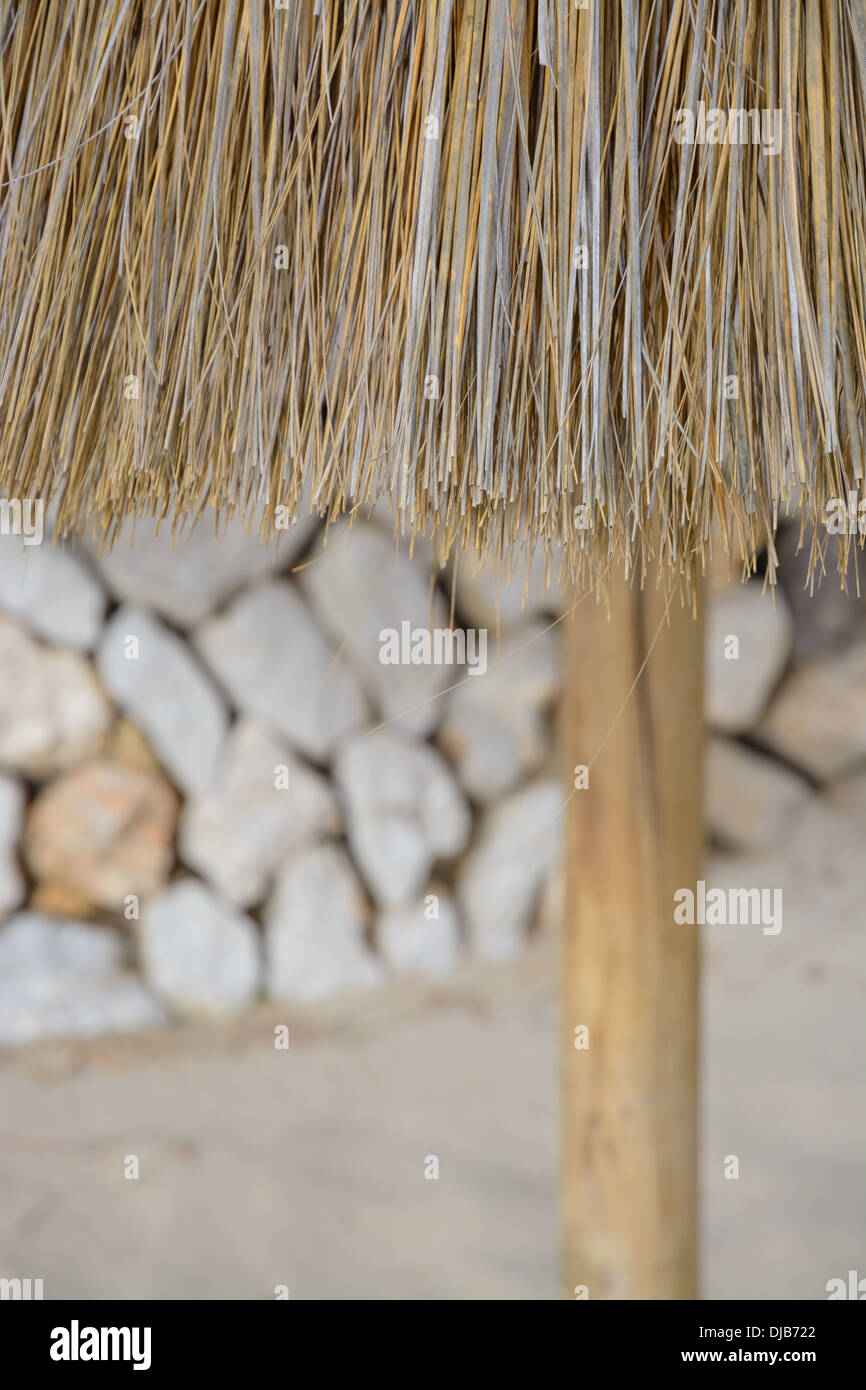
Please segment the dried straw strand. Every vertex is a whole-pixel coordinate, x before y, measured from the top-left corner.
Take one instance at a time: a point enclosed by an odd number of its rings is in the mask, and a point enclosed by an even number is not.
[[[285,7],[242,0],[119,0],[75,6],[0,2],[0,486],[7,496],[52,498],[63,529],[91,520],[111,532],[130,513],[177,518],[238,510],[269,530],[276,505],[298,507],[305,485],[326,517],[390,494],[406,528],[433,532],[444,555],[453,545],[503,552],[539,542],[574,571],[656,556],[671,575],[689,578],[704,561],[714,524],[746,556],[772,539],[781,509],[794,508],[820,528],[828,498],[846,498],[863,477],[866,372],[866,12],[863,0],[661,0],[648,4],[561,0],[289,0]],[[678,143],[679,112],[757,113],[779,137],[775,154],[759,140]],[[820,529],[812,564],[820,571],[828,538]]]

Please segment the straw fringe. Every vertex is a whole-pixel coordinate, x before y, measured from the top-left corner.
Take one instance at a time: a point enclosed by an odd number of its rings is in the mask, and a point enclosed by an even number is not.
[[[665,0],[652,4],[555,0],[290,0],[286,7],[238,0],[104,0],[100,5],[0,2],[0,372],[1,486],[9,496],[54,498],[62,528],[91,519],[110,530],[128,513],[182,518],[210,507],[241,511],[269,531],[276,505],[297,508],[306,482],[319,512],[330,517],[390,493],[407,527],[434,532],[443,554],[455,543],[497,551],[539,541],[576,571],[586,555],[601,571],[654,554],[672,574],[689,577],[703,562],[714,517],[739,553],[767,543],[785,506],[820,524],[827,499],[858,490],[863,474],[866,353],[866,5],[862,0]],[[781,111],[781,152],[769,155],[757,143],[677,143],[677,111]],[[825,534],[812,556],[820,570]]]

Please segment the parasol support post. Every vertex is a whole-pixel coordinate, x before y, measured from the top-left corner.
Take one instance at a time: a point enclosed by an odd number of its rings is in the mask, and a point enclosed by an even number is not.
[[[612,580],[609,611],[589,596],[567,622],[563,735],[570,763],[589,766],[589,783],[569,798],[566,825],[566,883],[562,954],[562,1115],[565,1296],[571,1299],[694,1299],[696,1295],[697,1205],[698,929],[674,923],[675,890],[696,886],[702,857],[703,624],[675,593],[668,606],[651,573],[644,588]]]

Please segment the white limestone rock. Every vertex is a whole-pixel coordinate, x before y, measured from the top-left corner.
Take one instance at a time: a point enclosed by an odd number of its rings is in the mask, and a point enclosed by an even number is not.
[[[487,627],[494,633],[546,615],[558,615],[565,611],[569,601],[567,591],[558,581],[558,568],[555,560],[550,563],[550,585],[546,585],[547,565],[542,551],[538,547],[529,559],[524,553],[518,553],[509,564],[489,557],[476,565],[475,556],[468,553],[460,554],[448,570],[458,611],[464,621],[478,627]]]
[[[427,535],[414,534],[408,519],[395,513],[391,496],[386,494],[380,497],[371,509],[359,503],[359,513],[365,519],[376,523],[397,551],[398,556],[405,557],[428,576],[440,571],[433,543]]]
[[[708,742],[705,783],[706,821],[711,834],[727,847],[746,851],[767,849],[779,841],[794,817],[809,797],[809,789],[804,780],[770,759],[728,739],[714,738]]]
[[[287,530],[278,533],[276,542],[263,544],[255,527],[248,532],[237,515],[215,531],[213,516],[207,514],[192,527],[182,530],[173,542],[170,524],[163,523],[157,531],[154,518],[125,521],[112,548],[96,560],[108,586],[118,600],[154,609],[177,627],[188,628],[202,621],[246,585],[282,571],[303,551],[318,523],[307,515]],[[94,554],[98,554],[98,543],[91,539],[87,541]]]
[[[243,713],[262,720],[289,740],[292,745],[316,761],[326,761],[340,738],[363,722],[367,705],[357,681],[324,637],[295,587],[284,581],[269,581],[247,590],[224,612],[197,628],[194,638],[197,649]]]
[[[377,947],[394,974],[439,978],[451,972],[458,964],[460,953],[460,934],[458,918],[452,899],[443,889],[432,889],[424,897],[412,903],[383,910],[376,919],[375,938]]]
[[[561,852],[560,838],[565,793],[554,779],[534,781],[491,808],[484,815],[471,850],[459,868],[457,879],[457,904],[468,931],[471,948],[476,955],[493,960],[513,959],[520,954],[537,912],[547,876],[555,867]]]
[[[83,562],[70,548],[51,544],[47,538],[41,545],[26,545],[20,536],[2,535],[0,539],[0,608],[26,626],[36,637],[54,645],[90,652],[95,646],[101,629],[107,601],[102,587]]]
[[[561,930],[565,919],[566,901],[566,866],[564,860],[564,853],[562,853],[547,876],[542,891],[540,906],[538,912],[538,927],[540,931],[557,935]]]
[[[185,879],[172,884],[144,904],[139,925],[140,958],[146,979],[157,994],[179,1014],[217,1017],[237,1014],[249,1006],[258,994],[261,971],[258,933],[252,919],[219,901],[205,886],[195,879]]]
[[[56,651],[39,644],[9,619],[0,618],[0,765],[36,779],[67,768],[96,749],[112,718],[111,708],[88,661],[74,651]]]
[[[155,1027],[165,1022],[164,1012],[133,974],[124,968],[124,945],[120,935],[108,929],[78,922],[62,921],[24,910],[0,929],[0,1046],[13,1046],[48,1038],[93,1036]]]
[[[449,694],[439,742],[457,768],[460,783],[474,800],[486,804],[512,790],[521,780],[542,767],[550,752],[546,715],[559,691],[560,671],[558,634],[541,623],[531,623],[512,629],[497,643],[489,643],[486,673],[469,677]]]
[[[350,848],[377,903],[385,908],[411,902],[425,883],[436,860],[458,856],[467,843],[471,829],[471,812],[446,762],[436,750],[387,728],[346,743],[339,751],[333,770],[345,804]]]
[[[345,649],[348,658],[378,710],[404,732],[425,735],[437,726],[442,713],[439,694],[461,676],[463,668],[450,664],[383,663],[384,634],[388,630],[399,633],[406,622],[409,631],[443,629],[449,625],[449,613],[440,594],[431,595],[431,586],[416,560],[410,560],[406,546],[400,549],[378,526],[368,521],[331,529],[326,546],[300,575],[300,581],[314,610],[335,643]]]
[[[754,728],[761,716],[790,656],[792,645],[792,622],[783,592],[777,591],[774,607],[773,595],[758,583],[745,583],[714,591],[708,596],[706,640],[706,712],[708,723],[717,732],[741,733]]]
[[[821,782],[828,782],[855,770],[866,757],[866,642],[861,642],[839,654],[795,668],[787,678],[757,728],[756,735],[760,742]]]
[[[189,794],[206,790],[214,774],[227,731],[228,714],[224,701],[184,641],[151,614],[140,608],[125,606],[115,612],[106,627],[97,653],[97,665],[105,687],[115,700],[145,734],[158,757],[183,791]]]
[[[23,828],[24,804],[24,792],[20,782],[0,773],[0,916],[4,916],[20,904],[24,897],[25,886],[18,862],[17,851]]]
[[[328,781],[303,763],[258,722],[242,717],[230,732],[216,776],[207,791],[188,800],[180,827],[179,852],[186,865],[199,872],[230,904],[247,908],[261,901],[269,890],[275,870],[288,854],[302,844],[340,830],[340,815],[335,795]]]
[[[369,912],[367,900],[344,850],[332,843],[303,847],[289,858],[278,878],[275,892],[265,910],[266,978],[269,997],[290,1002],[312,1002],[349,991],[368,989],[381,983],[384,977],[383,967],[366,945],[365,934]]]

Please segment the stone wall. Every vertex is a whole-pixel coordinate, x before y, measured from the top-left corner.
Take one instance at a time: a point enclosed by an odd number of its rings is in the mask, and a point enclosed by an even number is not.
[[[301,523],[268,550],[234,523],[217,539],[205,524],[177,545],[142,522],[102,558],[87,540],[60,548],[0,538],[0,1044],[156,1026],[190,1015],[231,1016],[263,999],[305,1003],[350,991],[383,988],[393,975],[445,976],[467,955],[502,961],[520,955],[531,932],[555,924],[560,890],[558,843],[563,796],[556,777],[553,737],[563,596],[536,572],[506,588],[494,568],[475,573],[467,561],[436,575],[423,544],[413,557],[374,516],[348,530]],[[866,625],[861,602],[828,584],[816,600],[804,600],[794,529],[782,533],[783,586],[775,602],[759,583],[713,586],[707,638],[708,818],[709,837],[735,858],[778,843],[807,802],[866,761]],[[383,660],[389,631],[405,656],[418,633],[446,632],[454,616],[479,667]]]
[[[0,536],[0,1044],[155,1026],[189,1015],[229,1016],[263,999],[307,1002],[350,990],[382,988],[392,974],[445,975],[466,952],[497,960],[517,955],[550,895],[562,801],[552,767],[552,711],[559,685],[557,633],[549,628],[560,600],[538,577],[501,592],[496,572],[473,575],[469,565],[433,581],[429,555],[396,545],[387,527],[370,518],[348,530],[300,523],[269,549],[234,523],[217,538],[205,524],[172,548],[169,532],[140,522],[103,558],[87,540],[61,548]],[[453,619],[488,640],[485,674],[465,666],[383,662],[383,631],[402,636],[447,629]]]

